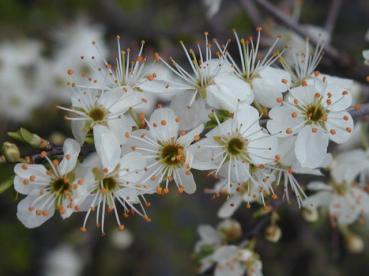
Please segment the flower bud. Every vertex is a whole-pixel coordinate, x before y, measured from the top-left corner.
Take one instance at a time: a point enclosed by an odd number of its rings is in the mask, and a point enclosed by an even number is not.
[[[227,219],[223,221],[218,225],[218,231],[222,233],[224,236],[225,240],[229,241],[233,241],[236,240],[241,237],[242,233],[242,229],[240,223],[232,219]]]
[[[350,233],[348,234],[346,234],[344,238],[345,238],[345,245],[347,250],[352,253],[359,253],[363,251],[364,247],[364,243],[361,237],[357,235]]]
[[[20,152],[17,146],[17,145],[14,144],[9,142],[4,142],[3,146],[2,147],[2,151],[7,162],[14,163],[19,161],[21,157]]]
[[[279,226],[274,224],[268,226],[265,231],[265,237],[268,241],[273,242],[278,242],[280,239],[282,235],[282,232]]]
[[[63,144],[65,140],[65,136],[63,134],[57,132],[53,133],[50,137],[50,140],[53,144],[58,145],[63,145]]]
[[[303,208],[302,211],[302,215],[305,220],[309,222],[313,222],[317,221],[319,216],[318,211],[316,208]]]

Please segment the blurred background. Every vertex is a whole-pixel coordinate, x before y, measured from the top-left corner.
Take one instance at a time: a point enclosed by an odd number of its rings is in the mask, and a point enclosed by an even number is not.
[[[232,29],[236,29],[241,36],[255,35],[255,26],[263,26],[262,44],[267,47],[278,34],[282,37],[282,44],[294,47],[303,47],[305,34],[316,39],[320,34],[330,45],[319,69],[320,71],[356,80],[356,98],[366,99],[369,90],[364,81],[369,72],[364,66],[361,54],[362,50],[369,47],[369,0],[283,0],[275,1],[241,0],[111,0],[0,0],[0,142],[12,141],[7,135],[7,131],[14,131],[22,126],[58,144],[71,135],[69,123],[63,119],[64,113],[55,107],[59,104],[68,106],[70,91],[66,72],[68,68],[75,68],[82,73],[89,70],[79,57],[96,55],[114,61],[116,54],[116,35],[120,35],[122,46],[136,51],[142,39],[148,43],[145,52],[149,59],[156,50],[166,57],[172,56],[179,61],[184,61],[184,55],[178,41],[182,40],[189,45],[202,40],[204,30],[224,44],[232,35]],[[39,228],[32,230],[27,229],[16,219],[16,205],[22,196],[10,189],[0,195],[0,275],[196,275],[197,264],[192,256],[193,246],[198,238],[197,229],[198,224],[217,224],[216,213],[224,198],[214,200],[202,191],[207,187],[211,187],[215,180],[203,177],[207,182],[198,183],[198,192],[192,196],[178,194],[174,191],[163,197],[153,197],[149,212],[153,222],[147,223],[137,216],[128,219],[125,223],[127,231],[118,233],[113,219],[108,219],[107,236],[102,236],[98,229],[89,228],[88,232],[83,234],[79,231],[83,218],[83,214],[76,214],[66,221],[62,221],[57,215]],[[353,254],[347,251],[337,229],[332,228],[326,217],[312,224],[304,221],[294,203],[281,209],[280,220],[283,235],[278,245],[266,242],[260,232],[256,248],[263,261],[264,275],[369,275],[369,245],[361,253]],[[235,213],[246,233],[255,223],[250,211],[245,208]],[[0,166],[0,182],[6,181],[12,174],[12,167],[2,162]],[[369,244],[368,226],[353,229],[364,236],[365,244]],[[265,3],[274,5],[274,13],[266,8]],[[234,52],[236,46],[232,43],[229,51]],[[96,41],[97,48],[92,45],[91,41]],[[31,149],[21,148],[26,152]]]

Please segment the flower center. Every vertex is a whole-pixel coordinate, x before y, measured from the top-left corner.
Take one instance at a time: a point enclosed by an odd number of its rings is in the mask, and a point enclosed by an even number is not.
[[[318,122],[325,118],[326,113],[322,106],[320,105],[310,105],[312,106],[308,106],[306,110],[306,116],[309,120],[314,122]]]
[[[95,107],[91,109],[88,114],[91,119],[96,122],[103,121],[108,113],[104,107]]]
[[[184,149],[183,151],[183,146],[176,144],[167,144],[169,145],[164,145],[162,149],[161,150],[160,156],[163,163],[170,166],[175,166],[180,164],[185,160]]]
[[[56,193],[60,195],[64,195],[63,194],[70,189],[70,183],[68,179],[66,178],[59,178],[55,180],[51,183],[51,190],[55,193]]]
[[[109,178],[104,178],[102,182],[102,184],[103,188],[107,191],[114,191],[118,186],[118,182],[112,177],[107,177]]]
[[[229,140],[226,146],[228,151],[231,155],[236,155],[244,151],[245,143],[242,139],[238,137],[234,137]]]

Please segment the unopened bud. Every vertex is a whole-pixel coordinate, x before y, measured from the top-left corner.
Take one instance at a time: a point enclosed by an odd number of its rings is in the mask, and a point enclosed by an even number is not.
[[[282,235],[282,232],[279,226],[275,225],[270,225],[266,228],[265,233],[265,237],[268,241],[273,242],[278,242],[280,239]]]
[[[53,144],[58,145],[63,145],[63,144],[65,140],[65,136],[63,134],[55,132],[56,133],[54,133],[50,136],[50,140]]]
[[[355,234],[349,233],[350,234],[346,234],[344,238],[345,238],[345,245],[347,250],[352,253],[359,253],[363,251],[364,247],[364,243],[361,237]]]
[[[218,231],[222,233],[227,241],[232,241],[236,240],[241,237],[242,233],[242,229],[240,223],[232,219],[227,219],[223,221],[218,225]]]
[[[2,149],[3,154],[7,162],[14,163],[19,161],[21,157],[20,152],[17,146],[17,145],[14,144],[9,142],[4,142]]]
[[[309,222],[313,222],[317,221],[319,216],[318,212],[316,208],[303,208],[302,211],[302,215],[305,220]]]

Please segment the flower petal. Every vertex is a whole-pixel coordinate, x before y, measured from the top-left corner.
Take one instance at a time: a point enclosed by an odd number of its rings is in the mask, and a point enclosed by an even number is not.
[[[321,128],[309,125],[303,128],[299,133],[296,140],[295,149],[295,153],[297,158],[302,166],[310,168],[315,168],[319,166],[323,161],[327,153],[327,149],[329,140],[328,134],[324,132]]]
[[[120,144],[113,132],[106,127],[99,125],[95,125],[93,131],[94,129],[94,140],[96,151],[100,159],[103,169],[107,169],[110,172],[119,164],[120,160],[121,151]]]
[[[169,108],[157,108],[152,114],[149,122],[151,135],[157,140],[162,141],[167,141],[174,138],[176,139],[178,135],[179,121],[176,116],[173,110]]]
[[[67,174],[73,170],[75,168],[77,161],[81,148],[79,143],[73,139],[69,138],[65,140],[63,148],[64,157],[58,166],[58,170],[60,175],[63,176]]]
[[[242,197],[238,195],[233,195],[225,202],[219,210],[218,212],[218,216],[221,218],[228,218],[232,216],[237,209],[238,209],[242,202]]]

